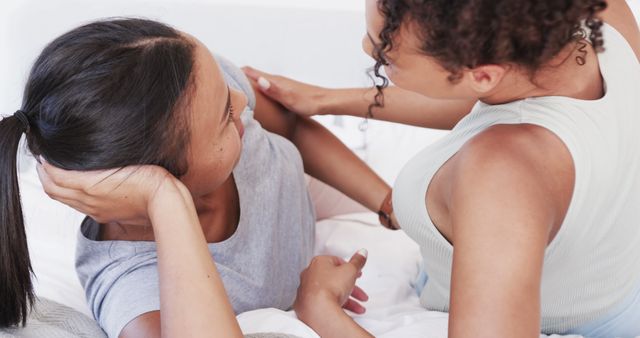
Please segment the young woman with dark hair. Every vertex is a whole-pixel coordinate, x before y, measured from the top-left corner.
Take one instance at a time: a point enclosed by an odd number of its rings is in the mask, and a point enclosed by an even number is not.
[[[426,127],[452,130],[448,135],[417,155],[401,172],[395,184],[392,199],[398,224],[420,245],[424,260],[420,302],[428,309],[449,312],[449,337],[537,337],[541,331],[550,334],[581,334],[588,337],[634,337],[640,334],[640,138],[640,31],[624,0],[491,0],[367,0],[367,33],[363,40],[364,50],[376,60],[375,73],[381,77],[381,67],[395,86],[386,88],[387,78],[377,88],[329,90],[249,69],[245,73],[262,84],[261,91],[295,112],[307,115],[340,114],[370,117]],[[367,335],[350,320],[328,322],[321,314],[333,305],[323,307],[316,301],[298,314],[324,337]],[[325,281],[319,277],[314,283],[302,283],[308,293],[321,292]]]
[[[390,188],[338,140],[313,120],[291,114],[259,94],[257,98],[243,72],[222,58],[214,58],[205,45],[193,37],[158,22],[139,19],[116,19],[91,23],[68,32],[47,45],[35,63],[28,80],[21,109],[0,121],[0,295],[0,327],[24,324],[34,297],[16,170],[16,155],[20,139],[25,133],[28,148],[39,161],[38,172],[46,192],[54,198],[90,216],[82,223],[78,239],[76,267],[94,317],[110,337],[240,336],[234,313],[265,307],[290,308],[296,299],[299,277],[312,258],[315,217],[304,171],[331,185],[372,210],[376,211]],[[366,300],[366,293],[353,286],[367,254],[356,254],[349,263],[335,257],[316,257],[308,271],[332,274],[336,304],[357,312],[365,311],[356,300]]]

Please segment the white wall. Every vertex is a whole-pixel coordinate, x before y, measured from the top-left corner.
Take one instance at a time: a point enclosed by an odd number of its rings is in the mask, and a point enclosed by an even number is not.
[[[20,105],[22,90],[31,64],[46,43],[75,26],[94,19],[111,16],[142,16],[166,22],[199,38],[213,51],[224,55],[240,65],[248,65],[324,86],[337,87],[370,86],[366,71],[374,62],[361,51],[361,41],[365,31],[363,0],[191,0],[187,1],[169,0],[157,1],[143,0],[127,1],[121,0],[107,1],[63,0],[50,1],[26,0],[9,0],[2,5],[0,23],[0,113],[13,113]],[[361,132],[358,127],[360,119],[345,117],[320,117],[320,121],[331,128],[343,141],[371,164],[390,183],[400,168],[414,153],[442,133],[410,127],[389,128],[386,123],[372,122],[367,132]]]
[[[364,72],[373,62],[361,50],[361,40],[364,33],[364,0],[161,0],[118,0],[108,1],[86,0],[4,0],[0,6],[0,114],[10,114],[20,106],[22,90],[31,64],[45,44],[64,32],[82,23],[101,17],[130,15],[147,17],[164,21],[196,36],[208,45],[214,52],[221,53],[240,65],[251,65],[269,71],[293,77],[300,80],[331,87],[368,86],[370,82]],[[360,120],[353,118],[320,117],[320,121],[329,126],[346,143],[363,157],[389,182],[393,181],[400,168],[415,152],[442,136],[441,132],[403,126],[398,126],[372,121],[366,134],[358,130]],[[640,0],[628,0],[636,14],[640,16]]]

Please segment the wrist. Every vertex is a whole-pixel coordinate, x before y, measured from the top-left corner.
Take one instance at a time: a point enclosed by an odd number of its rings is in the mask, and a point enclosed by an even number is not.
[[[317,105],[313,115],[333,115],[336,113],[337,101],[338,91],[333,89],[320,87],[315,95],[315,102],[317,102]]]
[[[296,308],[296,313],[299,319],[305,323],[319,335],[323,337],[331,338],[336,337],[373,337],[353,320],[336,300],[326,296],[324,297],[317,297],[313,303],[310,302],[306,311],[299,312]]]
[[[378,213],[379,217],[379,222],[385,227],[391,230],[398,230],[399,228],[395,222],[395,218],[394,213],[392,201],[392,190],[389,190],[386,196],[382,202],[379,209]]]
[[[159,175],[155,184],[152,189],[150,189],[147,199],[147,211],[149,219],[153,222],[153,219],[160,213],[164,211],[173,204],[181,200],[181,191],[176,183],[177,179],[168,173],[165,175]]]
[[[299,319],[311,327],[322,326],[322,323],[318,323],[322,320],[337,314],[344,313],[344,311],[339,303],[328,294],[322,291],[318,291],[301,299],[300,295],[296,300],[293,307],[296,314]]]

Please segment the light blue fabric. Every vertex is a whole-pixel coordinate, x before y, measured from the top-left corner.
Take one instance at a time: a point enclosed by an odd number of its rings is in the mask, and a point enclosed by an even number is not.
[[[591,322],[587,323],[576,329],[571,330],[570,334],[578,334],[588,338],[632,338],[640,336],[640,283],[635,291],[611,312],[607,315]]]
[[[416,292],[416,293],[419,297],[426,284],[428,280],[428,276],[422,267],[421,267],[417,277],[414,283],[413,287]]]
[[[307,189],[301,157],[294,145],[286,139],[263,130],[258,122],[253,119],[255,97],[250,85],[241,71],[224,59],[218,58],[226,81],[231,87],[244,91],[249,99],[249,106],[241,115],[245,128],[241,158],[233,172],[240,200],[240,220],[236,231],[228,240],[208,245],[234,310],[239,313],[260,308],[272,307],[286,310],[292,306],[299,282],[299,275],[311,259],[314,241],[315,214]],[[82,224],[77,246],[76,269],[94,317],[109,337],[117,337],[126,324],[142,314],[160,309],[156,246],[155,242],[133,241],[97,241],[99,225],[87,218]]]

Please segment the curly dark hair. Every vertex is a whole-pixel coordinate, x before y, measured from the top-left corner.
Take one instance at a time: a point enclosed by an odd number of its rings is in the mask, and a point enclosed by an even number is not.
[[[596,51],[604,50],[601,30],[602,22],[595,15],[607,7],[606,1],[602,0],[379,0],[378,9],[384,18],[384,24],[379,36],[381,42],[374,47],[373,56],[376,61],[372,74],[383,83],[375,85],[378,91],[373,104],[369,108],[368,114],[372,117],[372,108],[384,106],[382,90],[388,86],[389,80],[380,73],[380,68],[388,64],[385,54],[394,48],[394,39],[404,23],[412,23],[421,42],[421,50],[425,55],[433,57],[443,68],[450,72],[449,80],[456,83],[461,77],[461,71],[465,68],[472,68],[485,64],[516,64],[533,73],[555,56],[570,43],[578,42],[577,47],[581,53],[576,59],[577,64],[584,64],[586,51],[583,40],[588,37]],[[584,30],[582,24],[583,20],[589,29],[589,34]]]

